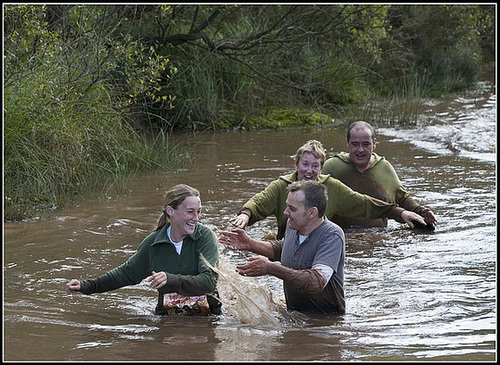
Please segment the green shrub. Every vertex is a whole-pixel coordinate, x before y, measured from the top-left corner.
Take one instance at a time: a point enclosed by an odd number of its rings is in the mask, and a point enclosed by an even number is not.
[[[87,94],[71,93],[63,100],[56,99],[57,87],[51,92],[44,86],[46,79],[26,78],[20,82],[5,89],[4,166],[5,219],[18,219],[31,216],[35,211],[60,207],[89,191],[102,189],[106,185],[126,175],[148,170],[168,170],[175,167],[172,156],[177,151],[162,134],[154,141],[141,137],[126,124],[122,117],[113,111],[112,101],[104,84],[97,84]]]
[[[305,127],[329,125],[335,122],[333,119],[327,115],[316,112],[310,112],[306,110],[295,108],[290,108],[288,109],[272,109],[259,116],[250,117],[245,124],[246,129],[275,129],[282,128]]]

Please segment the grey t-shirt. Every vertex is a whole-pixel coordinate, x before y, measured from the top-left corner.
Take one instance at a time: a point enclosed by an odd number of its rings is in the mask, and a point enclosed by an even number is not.
[[[325,217],[324,222],[309,235],[306,240],[299,244],[297,231],[290,228],[288,222],[282,246],[281,259],[282,265],[296,270],[311,269],[314,265],[321,264],[331,267],[334,272],[325,288],[319,294],[310,294],[304,292],[284,281],[285,296],[288,310],[327,313],[345,313],[345,304],[343,288],[344,282],[345,242],[345,236],[343,230]]]

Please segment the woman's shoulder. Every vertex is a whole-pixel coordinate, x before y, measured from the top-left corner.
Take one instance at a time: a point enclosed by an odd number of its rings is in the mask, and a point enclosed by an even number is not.
[[[198,222],[194,233],[191,237],[195,240],[198,240],[203,239],[207,237],[215,237],[215,233],[213,229],[206,225],[202,223]]]

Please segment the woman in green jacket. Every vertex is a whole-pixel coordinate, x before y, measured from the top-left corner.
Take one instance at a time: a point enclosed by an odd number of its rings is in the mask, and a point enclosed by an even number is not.
[[[277,239],[283,238],[286,227],[286,217],[283,213],[286,207],[287,186],[298,180],[316,180],[326,185],[328,197],[327,209],[325,215],[330,220],[334,222],[341,217],[352,217],[369,219],[380,218],[386,218],[393,219],[401,223],[405,222],[414,229],[414,222],[425,224],[424,220],[420,215],[406,210],[393,203],[388,203],[364,194],[356,192],[340,181],[327,175],[320,174],[327,155],[320,141],[310,140],[297,150],[295,158],[295,172],[286,176],[282,176],[272,182],[261,192],[256,194],[245,203],[237,216],[230,221],[239,228],[243,228],[267,217],[273,215],[277,218],[278,228]]]
[[[158,221],[157,229],[147,236],[139,246],[135,254],[120,266],[95,279],[81,281],[73,278],[67,285],[68,291],[88,294],[105,292],[117,289],[128,285],[136,285],[146,278],[151,287],[158,290],[158,303],[156,307],[156,314],[163,314],[167,313],[164,303],[164,294],[176,293],[183,296],[206,296],[212,314],[220,314],[220,302],[218,298],[216,289],[217,275],[200,259],[201,254],[214,267],[218,266],[219,255],[217,245],[217,239],[213,231],[199,222],[201,207],[200,193],[195,189],[187,185],[179,184],[168,190],[165,196],[164,210]]]

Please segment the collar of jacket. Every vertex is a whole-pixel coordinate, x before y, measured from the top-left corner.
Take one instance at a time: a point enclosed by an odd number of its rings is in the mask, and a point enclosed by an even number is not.
[[[284,181],[288,184],[290,184],[296,181],[297,181],[297,176],[298,172],[296,171],[291,174],[282,176],[280,176],[280,179]],[[325,183],[326,181],[330,176],[330,174],[325,174],[327,175],[320,174],[322,175],[319,175],[317,180],[321,183]]]
[[[172,243],[168,238],[168,236],[166,232],[169,226],[170,226],[170,222],[163,227],[158,231],[156,236],[151,244],[151,246],[159,244],[168,243]],[[200,230],[200,223],[197,223],[194,233],[191,235],[185,237],[190,239],[195,240],[199,239],[201,235]]]

